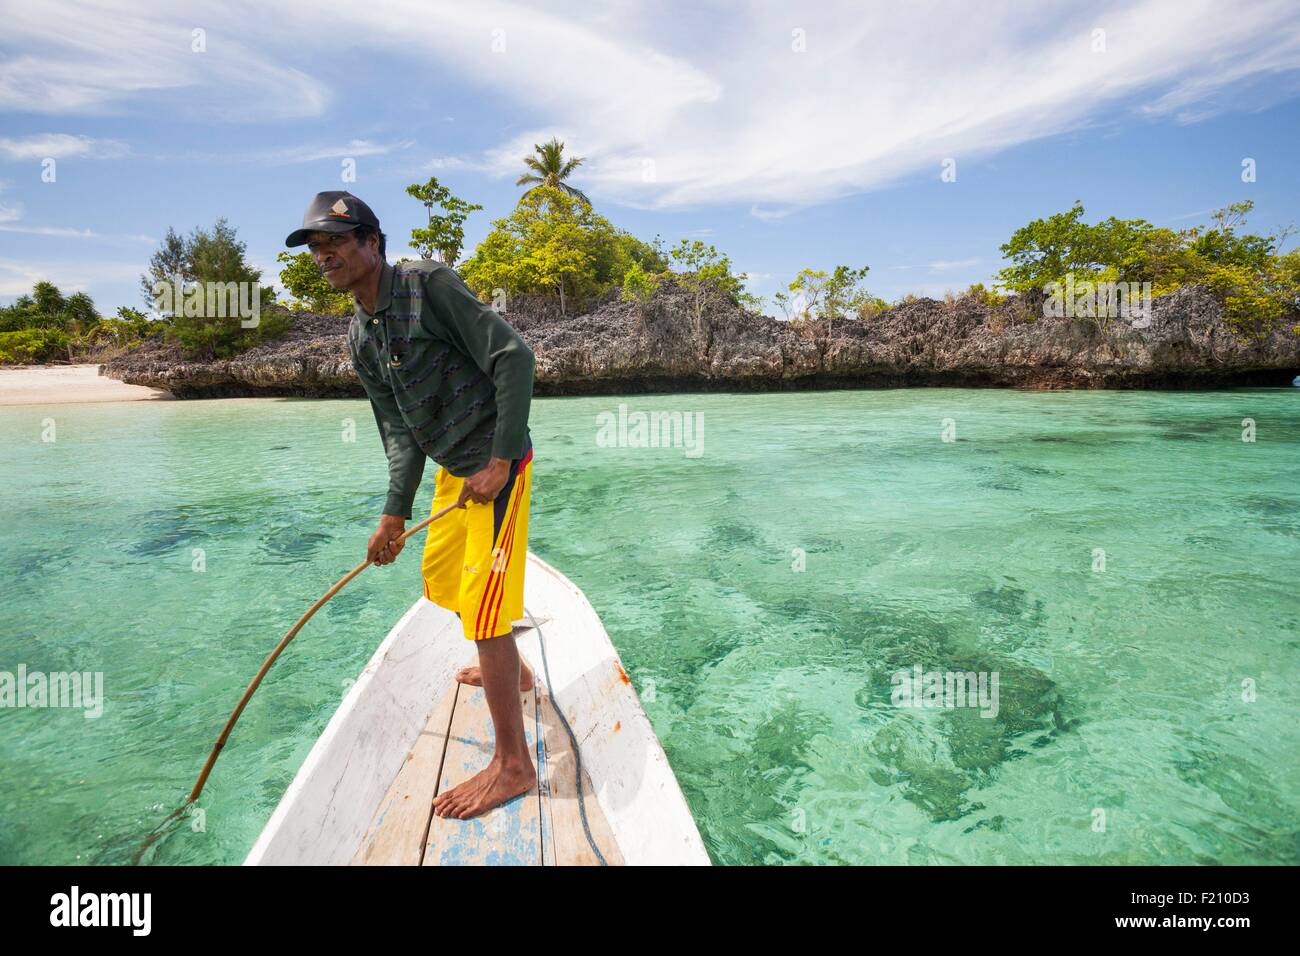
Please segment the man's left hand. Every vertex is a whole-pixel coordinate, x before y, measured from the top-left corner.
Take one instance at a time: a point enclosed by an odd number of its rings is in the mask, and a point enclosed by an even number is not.
[[[510,460],[493,457],[485,468],[465,479],[457,506],[462,506],[468,501],[484,504],[494,500],[509,479]]]

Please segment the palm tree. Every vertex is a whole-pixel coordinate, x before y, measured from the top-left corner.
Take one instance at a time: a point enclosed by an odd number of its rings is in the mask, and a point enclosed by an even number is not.
[[[533,188],[545,186],[561,189],[591,206],[591,202],[584,193],[563,181],[580,165],[584,162],[584,158],[563,159],[564,144],[554,137],[548,142],[534,147],[537,156],[527,156],[522,159],[531,172],[523,175],[517,180],[516,185],[536,184]]]

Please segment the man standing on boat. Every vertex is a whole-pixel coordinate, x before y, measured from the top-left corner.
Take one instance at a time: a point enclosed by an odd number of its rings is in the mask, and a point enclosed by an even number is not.
[[[459,672],[458,681],[484,687],[497,741],[489,767],[434,799],[436,814],[468,819],[534,787],[537,773],[525,739],[520,692],[532,687],[533,675],[519,659],[511,623],[522,616],[533,449],[527,423],[533,383],[534,356],[520,335],[491,308],[480,302],[451,268],[428,259],[389,266],[378,219],[365,203],[346,191],[319,192],[304,215],[302,227],[286,237],[288,247],[305,245],[332,288],[352,292],[356,308],[347,333],[352,362],[370,401],[389,464],[389,486],[383,514],[367,546],[368,557],[380,566],[393,562],[404,546],[397,539],[403,534],[428,457],[438,463],[433,511],[454,503],[461,506],[430,526],[421,563],[425,597],[459,614],[465,637],[476,642],[479,665]]]

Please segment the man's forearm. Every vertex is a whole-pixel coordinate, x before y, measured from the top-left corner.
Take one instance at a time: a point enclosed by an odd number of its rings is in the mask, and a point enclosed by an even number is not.
[[[525,445],[533,385],[534,355],[526,346],[500,357],[494,369],[494,382],[496,390],[497,417],[491,455],[509,461],[522,457]]]
[[[372,393],[371,406],[389,466],[389,485],[383,513],[409,519],[412,513],[414,498],[422,479],[426,456],[407,427],[388,419]]]
[[[386,434],[385,446],[389,461],[389,487],[383,514],[409,519],[412,513],[414,499],[423,475],[425,456],[418,446],[394,443],[390,445]]]

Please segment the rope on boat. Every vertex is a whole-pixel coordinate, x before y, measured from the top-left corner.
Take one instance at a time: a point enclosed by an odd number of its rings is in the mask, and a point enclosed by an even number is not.
[[[218,757],[245,707],[275,661],[310,618],[348,583],[374,562],[368,559],[343,577],[309,608],[307,612],[289,629],[269,655],[251,681],[228,719],[187,799],[149,834],[133,858],[133,864],[138,865],[148,847],[157,840],[169,822],[177,817],[191,804],[195,802],[202,791]],[[571,741],[575,760],[575,774],[580,815],[585,835],[601,866],[609,865],[595,842],[588,822],[582,785],[581,755],[576,737],[561,708],[551,693],[551,682],[542,629],[531,612],[527,612],[539,639],[548,694]],[[403,542],[460,505],[456,503],[447,506],[405,531],[397,540]]]
[[[246,689],[235,709],[230,716],[211,752],[186,802],[186,806],[197,800],[219,755],[246,705],[279,655],[312,616],[350,581],[373,563],[368,559],[352,570],[327,591],[298,621],[283,637],[265,661]],[[453,503],[426,518],[406,531],[396,541],[403,542],[432,523],[458,507],[460,503]]]
[[[180,816],[200,795],[217,759],[242,712],[274,662],[310,618],[348,583],[373,562],[368,559],[344,576],[315,603],[280,640],[251,681],[228,719],[187,799],[149,833],[133,856],[132,865],[138,865],[149,847],[162,836],[170,822]],[[403,533],[397,540],[403,542],[460,505],[451,504],[426,518]]]
[[[608,866],[607,861],[597,845],[589,826],[582,783],[582,769],[580,749],[576,737],[561,707],[554,697],[552,691],[552,684],[548,666],[543,633],[540,625],[531,611],[525,608],[533,627],[537,632],[545,676],[547,694],[551,699],[554,709],[570,738],[575,759],[575,778],[580,816],[586,838],[601,866]]]

